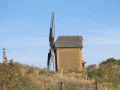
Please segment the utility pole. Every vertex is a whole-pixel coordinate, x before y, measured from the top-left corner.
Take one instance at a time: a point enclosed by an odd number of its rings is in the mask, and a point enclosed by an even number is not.
[[[7,63],[8,59],[7,61],[6,51],[5,50],[7,49],[3,48],[3,53],[2,51],[3,57],[3,63]]]

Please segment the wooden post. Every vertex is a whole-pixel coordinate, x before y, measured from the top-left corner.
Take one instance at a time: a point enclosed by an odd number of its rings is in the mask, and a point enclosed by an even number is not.
[[[44,81],[44,90],[46,90],[46,81]]]
[[[49,87],[47,87],[47,90],[49,90]]]
[[[44,90],[49,90],[48,83],[48,81],[44,81]]]
[[[98,90],[98,83],[99,82],[95,81],[95,90]]]
[[[59,86],[60,90],[63,90],[63,82],[62,81],[58,84],[61,84]]]

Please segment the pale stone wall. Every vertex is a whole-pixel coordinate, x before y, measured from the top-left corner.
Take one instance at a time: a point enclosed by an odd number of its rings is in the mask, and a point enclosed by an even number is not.
[[[57,67],[58,71],[64,70],[63,71],[63,72],[74,71],[79,71],[83,69],[82,62],[82,49],[80,48],[58,48],[56,49],[57,53],[56,51],[57,55]]]

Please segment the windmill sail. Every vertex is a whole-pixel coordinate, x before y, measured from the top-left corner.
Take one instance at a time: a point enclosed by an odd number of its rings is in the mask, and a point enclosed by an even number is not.
[[[54,61],[55,57],[54,52],[54,43],[55,31],[54,18],[54,13],[52,13],[50,26],[49,39],[49,45],[50,47],[48,55],[48,59],[47,64],[49,70],[51,64],[53,64],[53,69],[54,67]]]
[[[53,48],[54,42],[54,34],[55,30],[54,21],[54,13],[52,13],[51,19],[50,28],[49,39],[50,47]]]

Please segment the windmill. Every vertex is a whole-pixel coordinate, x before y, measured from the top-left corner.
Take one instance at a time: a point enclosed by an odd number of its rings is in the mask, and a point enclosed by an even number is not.
[[[48,53],[48,57],[47,66],[49,70],[51,67],[52,64],[53,66],[52,68],[54,69],[54,62],[55,58],[54,47],[54,43],[55,31],[54,18],[54,13],[52,13],[51,18],[50,28],[49,37],[49,46],[50,48]]]

